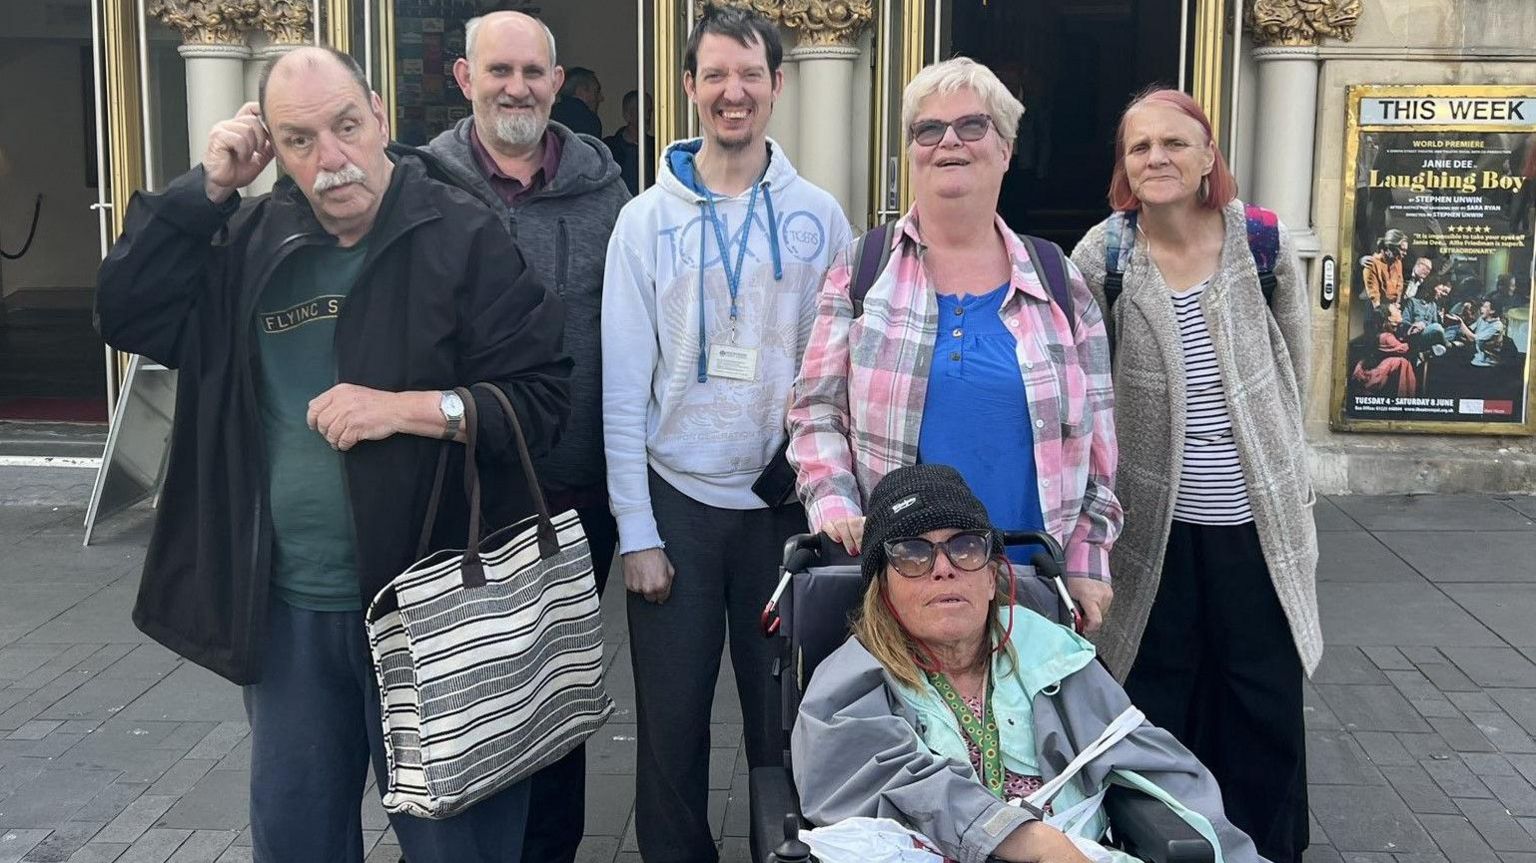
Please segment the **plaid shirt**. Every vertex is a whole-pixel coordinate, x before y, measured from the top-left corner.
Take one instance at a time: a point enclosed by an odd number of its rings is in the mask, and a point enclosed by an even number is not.
[[[915,463],[938,320],[936,291],[922,262],[924,250],[915,209],[895,225],[891,259],[866,296],[862,316],[855,318],[849,295],[852,247],[839,255],[825,279],[788,418],[790,433],[789,458],[798,470],[798,492],[815,530],[835,519],[861,516],[862,502],[885,473]],[[1075,266],[1066,261],[1077,320],[1073,326],[1039,279],[1022,243],[1000,218],[995,222],[1014,264],[1010,284],[1000,315],[1018,341],[1016,354],[1025,385],[1045,529],[1065,545],[1067,574],[1109,581],[1108,552],[1121,529],[1123,512],[1112,490],[1117,460],[1109,345],[1102,315]]]

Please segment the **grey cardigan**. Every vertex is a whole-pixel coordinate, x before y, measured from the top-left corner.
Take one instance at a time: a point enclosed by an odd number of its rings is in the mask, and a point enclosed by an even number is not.
[[[1234,199],[1223,211],[1226,233],[1218,270],[1199,300],[1216,353],[1254,519],[1263,553],[1303,666],[1310,676],[1320,660],[1323,646],[1317,606],[1315,576],[1318,551],[1302,412],[1310,351],[1308,293],[1289,234],[1282,224],[1273,308],[1266,308],[1247,240],[1243,203]],[[1139,236],[1123,280],[1124,291],[1106,321],[1116,345],[1113,368],[1120,453],[1116,492],[1125,510],[1125,529],[1110,554],[1115,598],[1095,642],[1106,663],[1122,680],[1134,662],[1159,584],[1181,467],[1187,398],[1182,351],[1170,290],[1148,255],[1145,239]],[[1092,228],[1071,255],[1102,308],[1106,222]]]
[[[794,779],[807,819],[820,826],[859,816],[893,818],[933,840],[946,855],[963,863],[982,863],[1010,833],[1034,816],[989,794],[969,764],[930,751],[918,733],[923,720],[903,695],[899,684],[856,638],[850,638],[815,669],[792,733]],[[1064,770],[1081,748],[1090,745],[1130,704],[1125,692],[1093,657],[1091,649],[1061,628],[1033,618],[1033,626],[1022,620],[1014,644],[1024,677],[1047,684],[1040,690],[1011,675],[997,677],[997,687],[1021,685],[1028,694],[1037,766],[1046,782]],[[1170,798],[1204,819],[1221,848],[1223,863],[1264,863],[1251,839],[1226,818],[1217,782],[1201,763],[1168,732],[1145,722],[1090,762],[1077,775],[1083,797],[1112,781],[1124,784],[1150,783],[1149,793]],[[1055,637],[1040,631],[1044,626],[1062,631]],[[1000,712],[998,721],[1014,721]]]

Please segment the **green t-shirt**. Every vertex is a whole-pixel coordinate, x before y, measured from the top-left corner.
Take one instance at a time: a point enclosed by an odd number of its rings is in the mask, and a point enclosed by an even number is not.
[[[307,414],[310,401],[337,384],[334,336],[337,319],[366,259],[367,240],[351,247],[311,246],[294,251],[277,270],[260,299],[255,323],[262,370],[259,396],[269,470],[270,511],[275,535],[272,584],[275,595],[291,606],[314,611],[357,611],[363,607],[356,570],[354,525],[343,474],[342,454],[333,450],[320,433],[308,428]]]

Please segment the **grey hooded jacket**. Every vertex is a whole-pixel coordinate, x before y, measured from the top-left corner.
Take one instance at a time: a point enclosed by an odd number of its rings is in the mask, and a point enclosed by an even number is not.
[[[946,855],[964,863],[982,863],[1011,832],[1033,817],[1026,809],[1006,804],[983,787],[969,763],[942,756],[929,748],[920,732],[925,722],[903,686],[853,637],[815,668],[792,735],[792,764],[804,814],[819,826],[859,816],[892,818],[932,839]],[[1035,762],[1046,782],[1062,771],[1081,749],[1091,745],[1130,704],[1123,690],[1093,657],[1091,645],[1068,630],[1019,608],[1013,637],[1020,668],[1013,677],[996,664],[994,705],[1001,705],[1003,686],[1021,687],[1019,697],[1032,692],[1027,713],[1032,714]],[[1220,847],[1219,863],[1262,863],[1252,840],[1226,819],[1217,783],[1203,765],[1169,733],[1146,722],[1087,764],[1077,776],[1077,798],[1092,795],[1111,781],[1142,788],[1165,802],[1208,838],[1213,832]],[[1013,717],[997,706],[1000,725]]]
[[[529,266],[566,302],[564,346],[575,363],[570,382],[571,415],[555,449],[538,463],[540,479],[545,488],[580,489],[603,485],[605,478],[602,420],[600,311],[607,246],[619,212],[630,198],[618,165],[600,139],[575,133],[553,121],[548,127],[562,141],[561,160],[554,180],[509,209],[481,173],[472,152],[469,136],[472,115],[436,137],[423,150],[447,177],[439,177],[470,192],[497,211]]]

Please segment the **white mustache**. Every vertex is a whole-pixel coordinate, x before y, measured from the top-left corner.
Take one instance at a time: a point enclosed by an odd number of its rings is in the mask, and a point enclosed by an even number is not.
[[[497,100],[497,106],[505,108],[536,108],[536,103],[530,100],[526,101],[520,101],[507,97],[503,97]]]
[[[338,187],[354,183],[364,183],[367,179],[367,174],[360,168],[349,162],[341,170],[334,172],[322,170],[318,173],[313,184],[313,191],[316,195]]]

